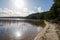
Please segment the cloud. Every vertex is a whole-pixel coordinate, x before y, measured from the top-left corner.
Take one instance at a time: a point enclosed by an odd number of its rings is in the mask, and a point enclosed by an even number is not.
[[[0,8],[0,13],[2,10],[2,8]]]
[[[2,9],[1,7],[0,10]]]
[[[37,9],[39,13],[40,11],[40,13],[44,11],[41,9],[43,8],[39,7]]]
[[[24,8],[23,11],[25,12],[29,12],[28,8]]]
[[[32,10],[27,9],[29,8],[17,9],[15,9],[11,8],[13,9],[4,8],[0,8],[0,17],[9,16],[23,16],[24,17],[29,15],[33,13],[36,13],[36,11]],[[37,12],[43,12],[42,8],[40,7],[35,8],[37,9]]]
[[[28,10],[28,8],[24,8],[21,10],[14,9],[2,8],[4,9],[0,8],[0,17],[9,16],[23,16],[24,17],[30,15],[28,14],[32,14],[31,11]]]

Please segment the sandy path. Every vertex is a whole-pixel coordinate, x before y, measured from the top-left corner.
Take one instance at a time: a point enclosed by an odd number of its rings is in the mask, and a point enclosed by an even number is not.
[[[51,23],[45,21],[46,25],[47,24],[43,31],[42,31],[36,36],[34,40],[60,40],[60,29],[59,31],[60,27],[60,26],[59,26],[55,24],[51,24]]]

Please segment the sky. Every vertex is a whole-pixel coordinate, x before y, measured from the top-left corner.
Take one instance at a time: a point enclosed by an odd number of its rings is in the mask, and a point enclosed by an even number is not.
[[[53,3],[53,0],[0,0],[0,17],[7,16],[23,16],[24,17],[29,15],[33,13],[40,12],[48,11],[51,7]]]

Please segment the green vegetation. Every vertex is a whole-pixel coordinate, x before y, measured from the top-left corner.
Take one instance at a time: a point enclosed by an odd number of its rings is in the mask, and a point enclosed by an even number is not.
[[[44,21],[42,20],[26,20],[25,22],[38,26],[40,26],[44,28],[46,25]]]
[[[27,18],[32,19],[40,19],[50,21],[48,22],[59,23],[60,25],[60,0],[54,0],[54,3],[49,11],[45,12],[32,14],[28,16],[27,17]]]
[[[46,19],[46,14],[48,14],[48,10],[47,12],[38,13],[32,14],[26,17],[29,19],[42,19],[42,20]]]

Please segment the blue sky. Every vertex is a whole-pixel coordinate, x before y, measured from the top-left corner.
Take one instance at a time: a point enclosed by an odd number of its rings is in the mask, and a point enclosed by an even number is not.
[[[29,8],[33,8],[32,9],[35,7],[43,7],[41,8],[45,11],[49,10],[53,3],[53,0],[29,0],[28,2]]]
[[[39,9],[41,11],[42,10],[42,11],[48,11],[50,9],[53,3],[53,0],[23,0],[23,1],[22,0],[14,0],[12,1],[12,0],[0,0],[0,9],[4,9],[5,8],[5,9],[12,9],[13,8],[13,9],[17,9],[21,11],[24,8],[26,9],[26,12],[28,9],[29,11],[38,12]],[[19,1],[22,1],[20,4]],[[23,2],[25,3],[23,4]],[[17,6],[15,7],[15,6]],[[16,2],[17,1],[17,2]],[[20,6],[19,6],[20,5]],[[20,7],[20,8],[19,8]]]

